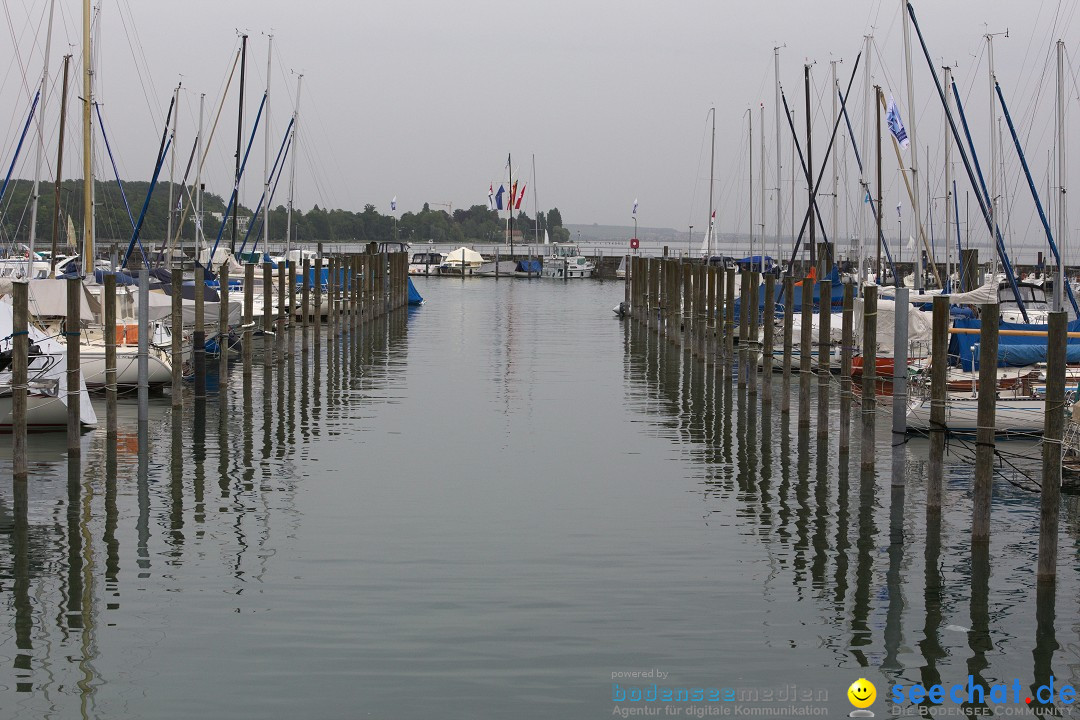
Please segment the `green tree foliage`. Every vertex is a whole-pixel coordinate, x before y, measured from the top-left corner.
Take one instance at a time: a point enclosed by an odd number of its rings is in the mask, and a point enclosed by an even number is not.
[[[443,243],[497,243],[504,237],[506,216],[483,205],[454,209],[452,215],[425,202],[419,213],[406,212],[397,218],[379,213],[375,205],[367,203],[361,212],[325,209],[317,205],[306,213],[294,209],[292,217],[293,241],[302,243],[329,242],[343,243],[399,240],[404,242],[423,243],[432,240]],[[116,242],[124,246],[131,239],[133,223],[137,221],[149,187],[148,181],[129,181],[124,183],[123,194],[116,182],[96,181],[95,189],[97,235],[99,244]],[[27,242],[29,238],[31,182],[16,179],[9,186],[0,208],[0,247]],[[169,208],[169,184],[162,182],[154,189],[140,233],[143,244],[150,245],[161,243],[167,235]],[[58,239],[61,248],[66,244],[67,217],[71,216],[77,238],[82,237],[82,180],[67,180],[62,183],[59,203],[61,212]],[[228,199],[207,192],[204,196],[204,234],[212,243],[220,234],[223,243],[228,244],[233,236],[231,219],[222,229],[222,217]],[[540,237],[546,229],[554,240],[569,237],[557,207],[545,213],[541,211],[535,221],[526,212],[519,212],[513,222],[528,238],[538,222]],[[42,183],[39,203],[36,247],[46,249],[52,240],[55,205],[53,185]],[[173,215],[174,228],[183,219],[180,237],[189,242],[195,238],[195,224],[189,201],[190,188],[185,189],[178,184],[174,188],[174,209],[178,200],[182,211]],[[279,204],[269,211],[270,237],[274,243],[285,240],[288,208]],[[262,219],[253,224],[248,242],[261,235]],[[238,211],[239,218],[250,218],[253,211],[241,205]],[[237,242],[243,242],[245,234],[242,225]]]

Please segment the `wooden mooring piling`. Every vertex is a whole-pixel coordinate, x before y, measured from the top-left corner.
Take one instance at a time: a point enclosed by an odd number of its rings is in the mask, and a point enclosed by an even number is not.
[[[883,400],[891,405],[893,463],[889,471],[894,503],[907,504],[905,451],[909,406],[923,402],[921,395],[909,401],[909,308],[907,288],[887,289],[897,299],[889,340],[895,345],[891,358],[879,359],[879,286],[845,283],[840,311],[839,368],[833,366],[832,283],[784,276],[778,285],[776,277],[728,268],[717,268],[680,259],[629,256],[622,314],[635,326],[679,346],[692,357],[715,366],[714,377],[747,392],[750,406],[760,403],[765,425],[775,403],[772,373],[780,374],[779,413],[785,434],[793,396],[791,373],[798,352],[798,428],[801,437],[811,426],[811,379],[816,371],[818,381],[816,433],[819,453],[829,451],[833,430],[839,426],[835,448],[844,465],[852,447],[852,408],[857,405],[861,422],[857,440],[863,477],[873,477],[877,470],[876,426],[882,386],[893,394]],[[1065,411],[1065,346],[1067,338],[1065,313],[1051,313],[1042,450],[1038,558],[1032,565],[1040,583],[1052,582],[1056,576]],[[975,549],[989,543],[992,485],[998,458],[995,427],[999,321],[997,304],[980,307],[978,420],[975,433],[971,540]],[[928,523],[937,526],[947,493],[943,480],[949,398],[946,380],[950,332],[949,323],[949,297],[940,295],[933,300],[929,382],[910,391],[927,393],[929,410],[929,452],[925,503]],[[838,370],[839,422],[830,411],[833,377]],[[801,293],[799,337],[793,330],[796,292]],[[744,416],[757,423],[752,410]],[[780,348],[775,347],[774,336],[780,335]]]

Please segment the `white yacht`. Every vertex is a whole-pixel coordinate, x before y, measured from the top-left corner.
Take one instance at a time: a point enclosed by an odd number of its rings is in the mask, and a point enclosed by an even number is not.
[[[434,251],[426,251],[422,252],[414,253],[411,257],[408,269],[408,275],[418,275],[422,276],[439,274],[439,269],[446,260],[447,256],[443,253]]]
[[[552,248],[552,254],[543,258],[543,277],[557,279],[590,278],[595,270],[595,264],[580,253],[576,245],[572,243],[553,243]]]

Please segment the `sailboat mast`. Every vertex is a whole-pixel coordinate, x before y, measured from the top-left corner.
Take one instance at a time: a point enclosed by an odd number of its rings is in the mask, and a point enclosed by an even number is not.
[[[814,184],[811,175],[813,166],[812,155],[812,142],[810,96],[810,64],[804,64],[805,113],[806,129],[806,178],[808,194],[808,212],[813,212],[814,198]],[[816,264],[816,244],[815,223],[812,216],[809,225],[809,241],[810,267],[814,268]]]
[[[270,197],[271,167],[270,163],[271,147],[270,98],[270,88],[272,72],[272,52],[273,34],[268,36],[267,68],[265,109],[266,123],[264,127],[264,160],[265,178],[263,194],[265,201],[263,212],[263,253],[268,252],[269,246],[270,207],[269,209]]]
[[[93,100],[92,89],[91,37],[91,17],[90,0],[84,0],[83,5],[83,169],[84,182],[83,187],[83,253],[82,264],[85,271],[93,271],[94,257],[93,212],[92,133],[92,120],[91,109]]]
[[[761,222],[760,225],[760,272],[765,273],[764,259],[765,249],[765,202],[766,198],[765,189],[765,167],[764,104],[761,102],[759,111],[760,161],[759,183],[760,185],[759,205]]]
[[[72,56],[69,54],[64,56],[62,95],[61,101],[59,133],[54,199],[54,211],[50,266],[50,276],[54,275],[58,249],[58,235],[61,216],[60,207],[60,198],[62,177],[63,150],[66,125],[66,111],[70,63]]]
[[[838,236],[838,188],[839,184],[838,163],[838,153],[834,152],[831,157],[832,171],[832,185],[831,196],[832,200],[831,227],[831,241],[835,246]],[[830,61],[831,71],[832,118],[834,127],[838,126],[838,102],[839,88],[836,71],[837,60]]]
[[[43,161],[44,149],[44,124],[48,75],[48,70],[55,0],[50,3],[49,17],[40,88],[40,96],[41,110],[38,114],[38,140],[36,144],[35,161],[35,172],[33,184],[31,219],[29,233],[29,247],[26,276],[28,280],[33,277],[33,263],[35,254],[34,250],[36,235],[41,166]]]
[[[1058,235],[1060,246],[1060,257],[1054,282],[1053,307],[1054,312],[1063,310],[1063,294],[1065,283],[1065,274],[1064,270],[1066,259],[1065,253],[1067,238],[1066,191],[1064,104],[1064,80],[1063,61],[1064,43],[1059,39],[1056,44],[1057,56],[1057,113],[1056,117],[1057,131],[1057,149],[1059,196],[1058,207]]]
[[[782,104],[780,95],[779,66],[779,47],[774,47],[775,108],[776,156],[776,233],[777,261],[781,256],[780,240],[782,233],[782,209],[781,176],[782,172],[781,155],[781,125],[780,116]]]
[[[877,284],[881,286],[882,274],[883,270],[881,260],[882,246],[883,198],[882,175],[881,126],[881,99],[883,99],[882,91],[880,85],[874,85],[875,95],[875,117],[874,132],[876,140],[876,189],[877,197],[875,217],[876,227],[877,250],[876,267]],[[900,278],[894,278],[896,282]]]
[[[177,141],[177,126],[179,113],[178,104],[181,84],[179,82],[174,92],[173,104],[177,107],[177,111],[173,116],[172,140],[170,150],[169,189],[167,223],[167,235],[169,252],[166,262],[166,267],[172,270],[172,258],[175,250],[173,232],[174,204],[174,186],[175,152]]]
[[[754,191],[753,172],[753,134],[752,130],[753,120],[752,111],[748,108],[746,113],[748,121],[748,189],[749,207],[748,222],[750,238],[750,247],[751,255],[753,254],[754,242],[753,189]],[[751,270],[753,265],[751,257]]]
[[[300,123],[299,118],[300,95],[303,75],[299,74],[297,80],[297,93],[293,116],[291,144],[292,152],[290,163],[290,178],[286,217],[286,235],[287,249],[291,249],[293,233],[292,224],[296,168],[296,160],[298,152],[297,136]]]
[[[946,120],[945,145],[945,161],[944,174],[946,191],[945,196],[945,235],[946,257],[946,280],[951,290],[952,273],[951,252],[953,196],[951,173],[952,136],[948,129]],[[951,68],[946,65],[943,69],[943,86],[948,88],[951,84]],[[946,96],[946,113],[951,114],[948,96]]]
[[[241,168],[241,161],[243,134],[243,112],[245,88],[246,62],[246,51],[248,37],[245,33],[242,37],[240,78],[239,86],[237,138],[235,158],[234,190],[237,194],[239,190]],[[236,242],[238,235],[238,207],[233,210],[231,232],[231,252],[236,253]],[[239,198],[235,204],[239,207]]]
[[[516,193],[513,186],[512,173],[512,160],[510,154],[508,154],[508,183],[510,194],[509,202],[507,206],[507,239],[510,245],[510,249],[511,257],[513,254],[513,229],[512,225],[513,221],[513,207]],[[464,264],[463,266],[463,276],[464,274]]]
[[[708,238],[707,245],[707,255],[706,260],[713,255],[713,229],[714,181],[715,159],[715,105],[710,110],[712,123],[710,161],[709,211],[707,227]]]
[[[870,197],[869,182],[869,177],[866,170],[869,166],[868,161],[861,166],[859,179],[861,195],[858,205],[860,209],[858,213],[858,230],[860,241],[859,280],[855,287],[857,291],[867,280],[867,267],[869,263],[867,249],[867,231],[865,213],[866,200]],[[870,120],[876,100],[871,101],[871,69],[872,57],[871,48],[872,36],[868,35],[864,37],[865,43],[864,56],[866,60],[866,66],[864,70],[864,116],[861,145],[867,153],[870,143]],[[876,275],[874,280],[880,285],[881,278]]]
[[[195,240],[195,258],[199,259],[201,250],[203,229],[202,224],[202,202],[203,187],[201,179],[202,161],[203,153],[204,113],[205,93],[201,93],[199,108],[199,127],[197,139],[199,162],[196,169],[195,221],[196,225]]]
[[[997,150],[998,145],[996,115],[996,97],[994,86],[996,81],[994,69],[993,50],[993,35],[987,32],[986,36],[988,47],[988,70],[990,90],[990,167],[991,193],[989,212],[990,212],[990,221],[991,243],[995,242],[996,229],[998,225],[998,213],[997,209],[998,197]],[[991,276],[995,278],[997,274],[996,259],[996,254],[991,253]]]
[[[925,244],[925,236],[922,232],[921,224],[922,218],[919,205],[920,201],[918,186],[919,177],[917,168],[918,148],[916,129],[916,117],[913,76],[911,61],[910,42],[910,16],[908,10],[909,0],[901,0],[901,9],[903,16],[903,33],[907,100],[909,117],[908,132],[911,150],[910,155],[910,164],[912,191],[911,197],[914,222],[921,225],[916,228],[916,236],[921,236]],[[916,266],[915,291],[920,292],[923,286],[922,269],[923,247],[916,244]]]

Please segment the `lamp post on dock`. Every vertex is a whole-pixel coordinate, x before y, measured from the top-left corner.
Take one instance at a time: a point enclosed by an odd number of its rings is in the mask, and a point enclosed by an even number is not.
[[[692,235],[693,225],[689,225],[688,242],[688,255],[690,254],[692,247]]]

